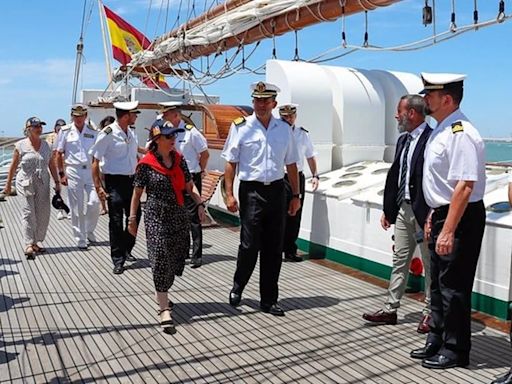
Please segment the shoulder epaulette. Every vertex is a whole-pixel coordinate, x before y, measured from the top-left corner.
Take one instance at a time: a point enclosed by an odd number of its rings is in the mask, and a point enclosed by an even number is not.
[[[232,122],[237,126],[240,126],[244,124],[245,124],[246,120],[245,117],[242,116],[237,118]]]
[[[185,124],[185,128],[188,130],[190,130],[194,128],[194,125],[190,124]]]
[[[452,129],[452,133],[454,134],[459,132],[463,132],[464,130],[462,123],[459,120],[451,125]]]
[[[109,126],[108,126],[104,128],[102,132],[106,132],[104,133],[109,134],[112,132],[112,128]]]
[[[307,133],[308,133],[310,132],[303,127],[300,127],[301,130]]]

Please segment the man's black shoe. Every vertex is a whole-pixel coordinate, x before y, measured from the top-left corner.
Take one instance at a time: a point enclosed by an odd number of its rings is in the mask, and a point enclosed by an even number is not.
[[[192,258],[190,262],[191,268],[198,268],[202,266],[202,258]]]
[[[283,309],[276,303],[275,303],[270,306],[264,305],[260,305],[261,310],[266,313],[268,313],[275,316],[285,316],[285,313]]]
[[[124,270],[123,266],[118,265],[113,268],[113,273],[116,274],[121,274],[125,271]]]
[[[508,373],[494,380],[491,384],[512,384],[512,368]]]
[[[241,294],[237,293],[236,292],[232,290],[229,295],[229,303],[231,306],[236,307],[240,304],[241,300]]]
[[[432,357],[436,355],[440,348],[440,346],[436,344],[429,342],[422,348],[416,349],[415,349],[410,352],[410,356],[413,358],[418,359],[426,359]]]
[[[441,354],[437,354],[437,355],[427,358],[422,361],[422,366],[426,368],[435,369],[445,369],[457,367],[466,367],[469,363],[469,359],[460,357],[456,358],[449,357]]]
[[[302,257],[301,257],[296,254],[285,254],[284,261],[287,262],[299,262],[303,261]]]

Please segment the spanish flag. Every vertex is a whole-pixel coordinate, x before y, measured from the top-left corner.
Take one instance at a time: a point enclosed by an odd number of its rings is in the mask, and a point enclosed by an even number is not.
[[[132,60],[132,55],[142,50],[150,48],[151,43],[149,39],[148,39],[139,31],[104,5],[104,8],[111,40],[113,52],[113,57],[123,65],[127,64]],[[149,88],[156,88],[155,82],[162,88],[169,88],[163,76],[158,75],[158,78],[153,80],[147,77],[142,78],[142,80]]]

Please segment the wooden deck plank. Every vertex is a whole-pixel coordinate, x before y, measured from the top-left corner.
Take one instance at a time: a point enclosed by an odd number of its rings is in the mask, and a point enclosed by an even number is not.
[[[53,211],[46,243],[49,252],[30,263],[24,259],[21,232],[19,226],[19,198],[9,198],[0,207],[6,228],[0,230],[0,259],[5,260],[0,267],[0,350],[5,361],[0,361],[0,382],[109,382],[268,383],[486,383],[505,371],[512,357],[506,335],[473,321],[473,346],[470,369],[454,369],[440,372],[422,368],[419,361],[408,358],[409,349],[421,346],[426,338],[414,332],[421,313],[422,303],[404,297],[399,313],[399,323],[395,326],[368,326],[361,317],[363,311],[378,309],[385,300],[385,290],[370,284],[310,262],[283,264],[280,282],[281,305],[287,310],[286,317],[276,318],[259,311],[258,267],[245,291],[241,307],[235,310],[226,303],[235,267],[239,233],[235,228],[213,227],[204,230],[204,265],[195,271],[187,267],[183,277],[178,278],[169,295],[176,304],[173,314],[178,327],[175,335],[163,335],[158,324],[150,267],[145,257],[145,238],[142,226],[133,253],[138,259],[123,275],[112,275],[108,241],[108,217],[101,216],[96,234],[99,242],[86,252],[78,251],[72,240],[69,220],[57,221]]]

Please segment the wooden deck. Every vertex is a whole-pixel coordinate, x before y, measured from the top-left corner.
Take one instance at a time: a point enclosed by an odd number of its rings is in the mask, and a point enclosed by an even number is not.
[[[177,334],[163,335],[157,323],[150,268],[146,259],[144,231],[140,231],[134,255],[138,258],[123,275],[113,275],[108,244],[108,217],[102,216],[97,230],[98,244],[83,252],[73,246],[69,220],[57,221],[54,210],[45,244],[49,251],[30,262],[24,259],[20,221],[19,196],[0,203],[0,212],[5,228],[0,229],[0,382],[21,383],[115,382],[132,383],[431,383],[487,383],[507,370],[512,359],[507,335],[486,327],[481,323],[473,322],[473,347],[470,368],[435,371],[422,368],[419,363],[408,356],[410,349],[423,345],[424,337],[415,332],[422,304],[406,297],[399,312],[399,324],[395,326],[368,326],[360,316],[365,310],[378,308],[384,299],[385,289],[311,262],[283,264],[280,282],[280,302],[287,311],[284,318],[273,317],[258,311],[258,269],[246,289],[240,310],[229,307],[227,299],[235,266],[238,235],[237,228],[217,227],[205,229],[204,265],[196,271],[187,267],[184,276],[176,281],[171,296],[176,303],[174,314],[177,325]]]

